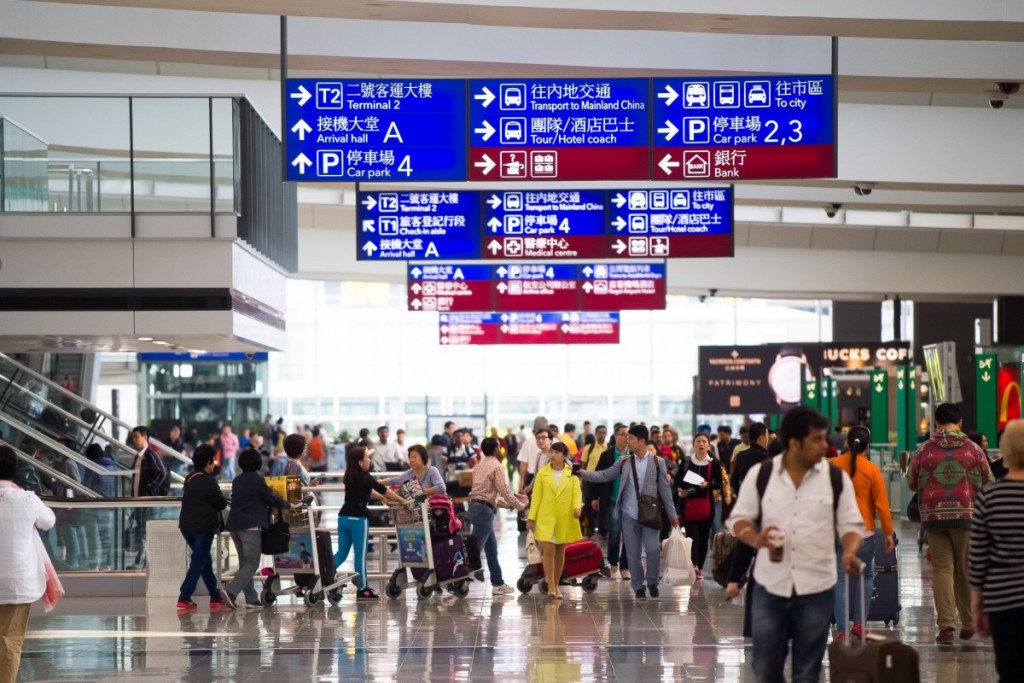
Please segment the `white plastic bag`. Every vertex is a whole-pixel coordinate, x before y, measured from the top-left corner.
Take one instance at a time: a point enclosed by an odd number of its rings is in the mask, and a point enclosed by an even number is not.
[[[691,559],[691,553],[692,541],[683,534],[681,529],[675,529],[662,544],[661,555],[662,582],[670,585],[677,586],[692,585],[696,578],[696,574]]]
[[[527,564],[542,564],[542,554],[535,540],[533,532],[531,531],[527,533],[525,551],[526,549]]]

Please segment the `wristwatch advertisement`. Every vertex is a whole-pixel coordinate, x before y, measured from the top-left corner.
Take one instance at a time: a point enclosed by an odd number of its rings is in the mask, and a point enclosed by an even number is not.
[[[783,412],[801,405],[803,381],[814,379],[803,348],[799,346],[787,345],[782,347],[769,371],[768,378],[768,383],[774,392],[776,401],[779,407]]]

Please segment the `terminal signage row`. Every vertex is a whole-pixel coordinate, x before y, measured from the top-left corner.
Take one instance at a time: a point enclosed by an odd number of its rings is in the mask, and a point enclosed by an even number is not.
[[[664,263],[593,263],[581,265],[558,263],[505,263],[497,265],[411,264],[408,268],[408,311],[466,312],[482,311],[527,312],[542,310],[595,311],[644,310],[666,309],[666,268]]]
[[[439,317],[439,341],[442,346],[469,345],[524,344],[618,344],[620,337],[620,314],[616,312],[504,312],[500,313],[442,313]]]
[[[288,79],[285,130],[288,180],[342,182],[655,180],[835,177],[835,85],[829,75],[766,77],[488,80],[354,79]]]
[[[357,194],[358,260],[487,260],[730,257],[734,252],[733,219],[733,191],[731,187],[704,188],[690,187],[642,190],[548,190],[420,192],[374,192]]]

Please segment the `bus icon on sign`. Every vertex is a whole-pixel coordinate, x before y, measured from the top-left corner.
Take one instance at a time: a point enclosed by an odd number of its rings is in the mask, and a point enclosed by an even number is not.
[[[738,94],[739,86],[739,82],[715,82],[715,94],[716,106],[722,108],[737,108],[739,105],[739,99]]]
[[[500,108],[504,110],[525,110],[525,84],[502,84],[500,87]]]

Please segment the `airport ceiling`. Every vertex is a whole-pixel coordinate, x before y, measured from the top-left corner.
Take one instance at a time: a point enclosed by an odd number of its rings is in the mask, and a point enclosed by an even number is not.
[[[677,0],[537,0],[500,4],[500,0],[424,1],[344,0],[129,0],[38,2],[34,0],[0,0],[0,14],[11,20],[0,23],[0,66],[274,81],[279,77],[279,15],[289,15],[289,76],[371,76],[488,77],[717,75],[772,73],[827,73],[831,68],[831,37],[838,37],[839,100],[842,104],[940,108],[944,111],[988,109],[993,98],[1004,105],[991,115],[1021,116],[1024,94],[1000,94],[997,83],[1024,83],[1024,3],[1001,0],[908,0],[899,4],[877,0],[837,5],[801,0],[767,3],[744,0],[728,3],[694,0],[680,13]],[[907,177],[893,182],[870,177],[743,183],[736,193],[739,205],[806,208],[842,202],[844,207],[884,211],[1024,215],[1024,187],[1014,178],[977,180],[964,168],[961,183]],[[873,184],[871,196],[855,195],[851,181]]]

